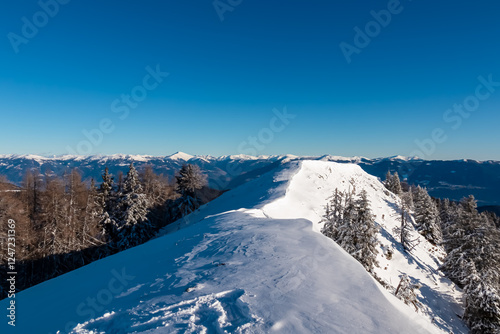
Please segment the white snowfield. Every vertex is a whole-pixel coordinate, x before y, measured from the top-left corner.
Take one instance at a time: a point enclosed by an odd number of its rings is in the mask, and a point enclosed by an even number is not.
[[[397,225],[396,197],[388,193],[380,182],[357,166],[320,161],[295,161],[283,165],[274,171],[224,194],[185,219],[168,226],[159,237],[142,245],[99,261],[19,293],[16,298],[17,315],[15,331],[3,319],[0,333],[274,333],[467,333],[456,313],[461,313],[458,301],[462,294],[437,269],[442,252],[422,240],[411,256],[403,255],[398,241],[393,236],[392,228]],[[413,281],[422,284],[420,300],[424,306],[417,312],[393,296],[367,273],[362,266],[332,241],[319,233],[324,206],[335,188],[348,189],[352,177],[357,190],[366,189],[377,221],[381,228],[379,240],[385,249],[393,248],[394,253],[390,261],[385,258],[380,247],[378,275],[396,287],[401,273],[407,273]],[[2,300],[0,306],[5,311],[9,300]]]

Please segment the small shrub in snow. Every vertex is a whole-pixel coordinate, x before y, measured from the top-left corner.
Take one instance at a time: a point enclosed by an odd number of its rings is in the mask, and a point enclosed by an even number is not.
[[[410,304],[414,306],[416,311],[418,312],[418,310],[421,305],[417,298],[415,291],[421,288],[420,284],[412,284],[409,278],[405,273],[401,277],[400,283],[396,289],[395,294],[398,298],[402,300],[405,304],[410,305]]]

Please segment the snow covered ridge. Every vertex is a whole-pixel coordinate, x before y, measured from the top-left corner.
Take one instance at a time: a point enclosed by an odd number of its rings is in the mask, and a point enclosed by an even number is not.
[[[167,227],[161,236],[142,245],[109,257],[21,292],[15,297],[18,311],[17,331],[24,333],[171,333],[447,333],[467,333],[466,329],[458,318],[460,293],[437,269],[442,250],[430,247],[423,239],[411,257],[404,254],[391,229],[397,224],[397,198],[385,190],[381,183],[356,165],[319,161],[292,161],[230,191],[204,206],[197,212]],[[323,207],[335,188],[343,190],[349,187],[352,178],[358,190],[366,189],[380,230],[379,240],[381,249],[393,249],[393,254],[390,260],[380,251],[378,274],[390,284],[395,285],[403,272],[422,285],[419,297],[424,306],[418,313],[393,296],[367,273],[364,268],[334,242],[319,233]],[[0,332],[9,333],[5,320],[0,323]],[[8,306],[4,299],[0,304],[2,310]]]

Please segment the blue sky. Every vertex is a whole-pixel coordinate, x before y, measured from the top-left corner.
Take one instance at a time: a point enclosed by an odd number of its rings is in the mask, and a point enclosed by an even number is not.
[[[108,154],[117,153],[165,155],[178,151],[216,155],[245,153],[315,155],[326,154],[373,157],[416,154],[428,159],[500,159],[500,83],[500,23],[498,16],[500,5],[497,1],[464,2],[415,0],[389,1],[255,1],[219,0],[216,9],[212,0],[154,1],[100,1],[57,0],[25,1],[1,3],[0,83],[1,99],[0,155],[11,153],[53,155],[72,153]],[[465,101],[472,111],[460,113],[446,110]],[[347,58],[340,47],[342,42],[358,49]],[[355,26],[370,39],[356,45]],[[133,93],[139,99],[129,106],[121,98]],[[169,72],[157,83],[149,72]],[[276,119],[276,109],[282,114],[285,107],[290,118]],[[129,108],[126,118],[118,107]],[[386,22],[376,23],[373,13]],[[490,80],[489,90],[481,83]],[[98,128],[103,121],[105,132]],[[439,136],[431,137],[437,128]],[[478,88],[482,98],[476,98]]]

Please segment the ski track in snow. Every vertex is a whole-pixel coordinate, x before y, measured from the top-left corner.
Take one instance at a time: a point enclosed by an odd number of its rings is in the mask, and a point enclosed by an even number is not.
[[[464,333],[468,331],[454,313],[460,313],[460,291],[437,270],[442,250],[436,248],[430,253],[431,246],[424,239],[410,256],[403,253],[391,230],[397,225],[397,198],[386,191],[378,180],[362,171],[359,166],[317,161],[305,161],[291,163],[229,192],[201,208],[198,212],[169,226],[155,239],[145,244],[109,257],[17,294],[19,314],[26,314],[26,319],[19,319],[19,333],[137,333],[445,333]],[[347,191],[352,177],[358,190],[366,189],[378,224],[381,228],[379,239],[381,245],[393,248],[394,254],[391,260],[385,258],[380,247],[378,275],[393,286],[397,285],[401,272],[407,273],[413,281],[421,283],[420,300],[425,306],[418,314],[382,287],[351,257],[335,243],[319,233],[324,206],[335,188]],[[117,273],[127,272],[126,280],[118,280],[124,286],[110,285]],[[89,297],[98,301],[98,311],[89,306]],[[102,300],[107,292],[113,295],[111,300]],[[5,300],[0,302],[2,310],[7,305]]]

